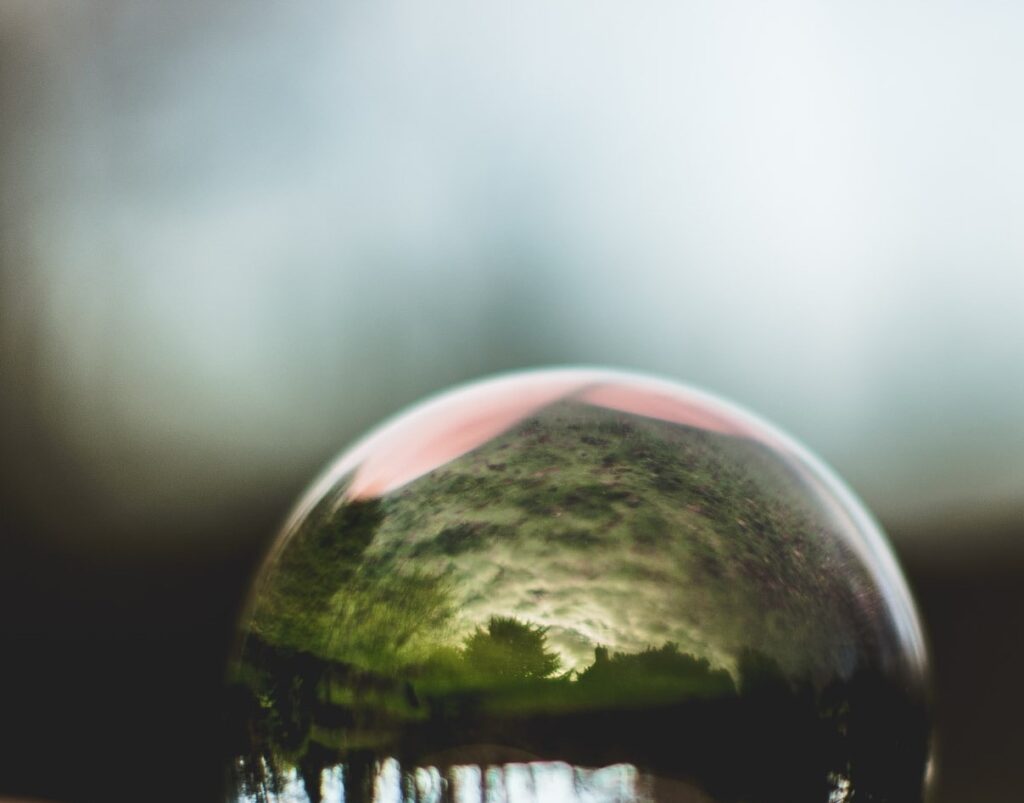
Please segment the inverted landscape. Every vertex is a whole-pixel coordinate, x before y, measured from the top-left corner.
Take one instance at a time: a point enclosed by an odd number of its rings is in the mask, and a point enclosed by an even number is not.
[[[448,801],[520,803],[533,800],[762,802],[920,801],[928,747],[923,684],[906,658],[876,580],[840,529],[845,526],[790,460],[770,443],[564,397],[531,412],[492,438],[383,494],[354,494],[351,473],[339,478],[289,534],[268,563],[255,589],[231,675],[230,800]]]

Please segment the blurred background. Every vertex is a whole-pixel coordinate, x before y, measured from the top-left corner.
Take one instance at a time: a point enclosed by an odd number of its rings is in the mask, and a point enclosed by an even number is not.
[[[935,801],[1007,801],[1019,791],[1024,623],[1024,59],[1024,7],[1008,2],[517,2],[310,2],[255,6],[236,0],[150,4],[0,1],[0,793],[77,801],[217,801],[221,770],[217,744],[221,672],[247,582],[293,500],[333,454],[388,414],[452,383],[507,369],[579,362],[655,372],[724,394],[779,424],[832,464],[888,530],[921,606],[933,650],[940,759]]]

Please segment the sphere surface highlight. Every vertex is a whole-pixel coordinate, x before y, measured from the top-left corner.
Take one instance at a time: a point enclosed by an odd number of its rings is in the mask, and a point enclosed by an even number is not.
[[[926,656],[916,611],[891,552],[869,514],[829,470],[776,428],[720,399],[677,383],[611,371],[564,369],[512,374],[457,388],[392,419],[342,455],[297,506],[254,585],[231,670],[230,801],[472,801],[482,803],[545,801],[758,802],[921,801],[927,759]]]

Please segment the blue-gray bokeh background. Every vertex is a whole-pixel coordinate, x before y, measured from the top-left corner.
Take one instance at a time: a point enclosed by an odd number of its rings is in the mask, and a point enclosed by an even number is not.
[[[220,778],[211,725],[231,623],[249,575],[291,500],[337,450],[400,407],[460,380],[531,365],[585,362],[655,372],[727,395],[787,429],[837,469],[889,529],[922,601],[936,653],[939,728],[946,757],[937,801],[1010,799],[1024,738],[1011,705],[1024,665],[1024,648],[1010,626],[1024,611],[1024,147],[1024,5],[994,0],[863,2],[585,2],[581,0],[249,3],[241,0],[159,3],[0,0],[0,550],[0,710],[0,791],[102,801],[155,800],[205,799]],[[150,755],[178,756],[157,790],[148,780]],[[118,783],[105,768],[116,756]]]
[[[1021,7],[1006,3],[590,3],[308,3],[267,8],[226,0],[196,5],[5,3],[4,35],[19,57],[6,119],[4,330],[8,366],[29,362],[48,424],[91,471],[104,505],[130,516],[203,494],[213,481],[232,494],[312,466],[387,413],[453,382],[512,367],[581,361],[655,371],[729,395],[784,426],[832,463],[883,518],[941,517],[956,509],[1021,504],[1024,472],[1024,108],[1018,99],[1024,68]],[[161,469],[169,461],[187,468],[170,488]]]

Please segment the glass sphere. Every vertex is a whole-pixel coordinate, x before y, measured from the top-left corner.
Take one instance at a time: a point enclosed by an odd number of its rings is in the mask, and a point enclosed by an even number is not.
[[[314,485],[290,516],[254,586],[231,671],[231,801],[557,801],[920,802],[927,758],[926,659],[919,622],[904,580],[877,526],[857,500],[821,463],[776,429],[721,399],[675,383],[622,373],[569,369],[508,375],[457,388],[398,415],[342,455]]]

